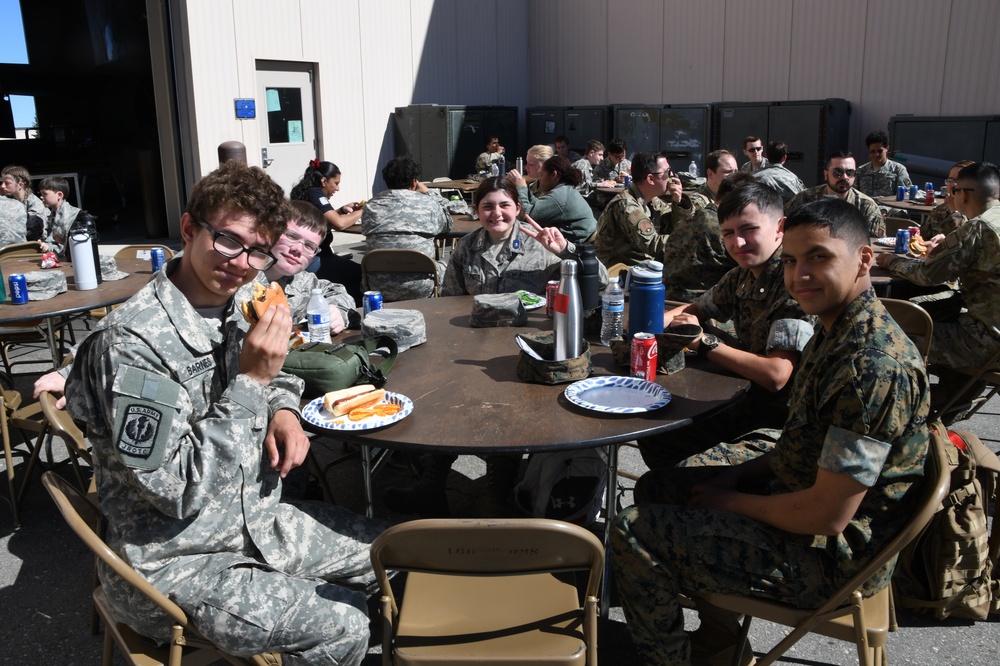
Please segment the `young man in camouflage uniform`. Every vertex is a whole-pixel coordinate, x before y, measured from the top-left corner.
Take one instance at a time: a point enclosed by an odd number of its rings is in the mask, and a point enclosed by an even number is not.
[[[668,159],[664,153],[640,152],[632,157],[633,182],[625,191],[615,196],[600,216],[594,238],[596,254],[605,266],[620,264],[633,266],[652,259],[660,260],[667,239],[675,225],[689,218],[693,212],[691,200],[683,194],[681,181],[671,171]],[[671,203],[667,203],[660,198],[668,194]]]
[[[69,193],[69,183],[63,177],[49,177],[42,180],[39,186],[39,195],[49,214],[45,227],[45,233],[40,246],[43,252],[51,251],[60,257],[66,257],[68,253],[68,243],[69,231],[80,212],[79,208],[75,207],[65,200]]]
[[[740,166],[740,171],[746,173],[754,173],[768,166],[769,163],[763,152],[764,151],[760,137],[749,135],[743,141],[744,146],[743,151],[749,161]]]
[[[367,650],[366,591],[374,589],[368,548],[381,526],[330,505],[280,503],[282,477],[305,459],[309,443],[299,423],[300,381],[281,373],[292,323],[287,308],[271,307],[249,331],[232,295],[274,261],[268,250],[284,229],[286,211],[281,189],[261,169],[229,161],[197,183],[180,224],[185,253],[169,262],[138,294],[102,321],[103,327],[83,342],[67,384],[68,412],[85,425],[93,450],[100,506],[107,523],[106,542],[152,584],[185,609],[197,631],[229,653],[244,656],[267,651],[283,653],[284,664],[360,664]],[[117,617],[151,639],[165,640],[163,616],[123,581],[104,569],[101,579]]]
[[[26,241],[27,212],[25,206],[11,198],[0,195],[0,247],[16,243],[21,243]]]
[[[853,187],[856,178],[855,157],[848,151],[841,150],[834,153],[828,158],[827,166],[824,172],[824,183],[802,191],[785,204],[785,211],[790,214],[803,204],[825,197],[837,197],[857,207],[867,221],[870,237],[880,237],[885,235],[885,223],[880,209],[873,199]]]
[[[785,167],[788,151],[786,144],[780,141],[771,141],[767,147],[767,154],[768,166],[754,173],[758,181],[776,189],[781,195],[783,201],[787,202],[804,189],[804,185],[797,175]]]
[[[606,157],[594,167],[593,177],[595,181],[613,181],[622,182],[623,176],[631,171],[632,163],[627,157],[627,145],[623,140],[614,139],[608,143]]]
[[[444,199],[436,193],[432,193],[419,179],[421,168],[411,157],[404,156],[391,159],[382,170],[382,176],[389,189],[379,193],[369,200],[362,213],[361,222],[366,239],[366,251],[377,249],[403,249],[419,251],[433,259],[436,255],[434,238],[452,230],[452,219],[444,204]],[[407,274],[374,273],[369,276],[370,289],[381,291],[386,302],[429,297],[433,294],[434,280]],[[438,283],[443,282],[446,263],[438,261],[437,265]]]
[[[645,664],[728,663],[739,636],[736,616],[697,599],[700,592],[746,594],[807,607],[820,604],[894,537],[912,512],[917,495],[909,489],[921,481],[929,440],[926,424],[929,408],[927,379],[919,353],[874,295],[869,276],[873,253],[868,243],[867,226],[855,208],[839,200],[823,200],[804,206],[786,220],[782,257],[786,287],[822,325],[803,354],[792,392],[791,411],[773,451],[736,467],[695,466],[688,460],[683,467],[646,474],[636,485],[637,498],[652,480],[656,494],[617,515],[612,530],[610,559],[633,640]],[[703,624],[694,634],[685,633],[678,593],[695,597]],[[890,583],[891,563],[874,576],[864,591],[871,594]],[[745,663],[752,661],[752,652],[744,651]]]
[[[871,133],[866,137],[865,142],[869,153],[870,161],[859,166],[857,170],[857,188],[862,192],[872,198],[895,195],[899,186],[910,188],[912,182],[904,165],[888,159],[889,144],[887,135],[884,131],[878,130]]]
[[[581,172],[582,177],[582,181],[578,188],[582,196],[589,199],[594,190],[595,184],[598,180],[594,178],[594,172],[595,168],[604,158],[604,145],[599,141],[595,140],[591,140],[587,143],[585,156],[573,162],[572,166]]]

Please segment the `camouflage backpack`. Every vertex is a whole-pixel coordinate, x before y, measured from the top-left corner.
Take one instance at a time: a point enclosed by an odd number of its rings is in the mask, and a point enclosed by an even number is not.
[[[989,614],[1000,612],[1000,571],[998,563],[1000,552],[1000,531],[995,527],[990,534],[987,519],[990,502],[998,503],[997,476],[1000,472],[1000,460],[973,433],[958,430],[947,432],[954,446],[947,447],[951,473],[949,493],[926,529],[900,553],[893,578],[895,606],[940,619],[951,617],[979,620],[986,619]]]

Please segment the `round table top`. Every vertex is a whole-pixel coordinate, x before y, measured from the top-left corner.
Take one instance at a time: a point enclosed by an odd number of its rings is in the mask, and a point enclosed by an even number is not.
[[[401,353],[388,376],[387,390],[408,396],[414,403],[413,412],[399,422],[379,430],[344,432],[306,426],[311,430],[366,445],[417,450],[443,450],[459,453],[554,450],[608,445],[677,428],[722,409],[745,393],[751,382],[732,375],[709,362],[691,359],[690,366],[675,374],[657,376],[657,382],[672,392],[672,401],[663,409],[636,415],[610,415],[581,408],[568,401],[563,393],[568,384],[551,386],[524,382],[515,375],[520,351],[513,336],[520,331],[551,330],[552,322],[541,308],[530,312],[525,328],[472,328],[469,323],[473,296],[455,296],[385,304],[387,309],[416,309],[425,315],[428,341]],[[610,350],[591,340],[592,376],[627,375],[627,369],[615,365]]]
[[[883,196],[876,199],[877,203],[888,207],[906,210],[912,210],[923,214],[930,213],[935,206],[945,201],[944,197],[936,197],[934,204],[928,205],[923,200],[915,201],[908,200],[900,201],[893,196]]]

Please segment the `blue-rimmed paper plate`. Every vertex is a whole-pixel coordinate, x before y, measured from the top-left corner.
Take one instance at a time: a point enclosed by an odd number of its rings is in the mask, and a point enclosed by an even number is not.
[[[672,399],[670,392],[658,384],[640,378],[620,376],[590,377],[573,383],[565,389],[564,394],[569,401],[581,407],[600,412],[618,414],[628,414],[648,412],[665,407]]]
[[[306,405],[302,412],[303,419],[309,423],[324,428],[340,431],[356,431],[371,430],[387,426],[397,422],[409,415],[413,409],[413,402],[407,397],[397,393],[387,392],[384,402],[396,404],[402,408],[395,414],[383,417],[374,416],[358,421],[352,421],[346,416],[335,417],[323,407],[323,397],[316,398]]]

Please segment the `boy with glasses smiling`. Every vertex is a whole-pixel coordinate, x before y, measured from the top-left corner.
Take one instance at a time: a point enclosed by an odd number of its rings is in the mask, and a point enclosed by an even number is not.
[[[910,187],[912,183],[905,166],[900,163],[888,160],[889,143],[885,131],[878,130],[869,134],[865,140],[869,153],[870,161],[857,168],[857,186],[860,191],[872,198],[895,195],[899,186]]]
[[[877,204],[872,198],[853,187],[857,173],[854,155],[845,149],[830,154],[824,174],[825,182],[814,187],[805,189],[785,204],[785,214],[790,214],[804,204],[825,197],[837,197],[857,207],[867,221],[870,237],[881,237],[885,235],[885,225],[883,215]]]

